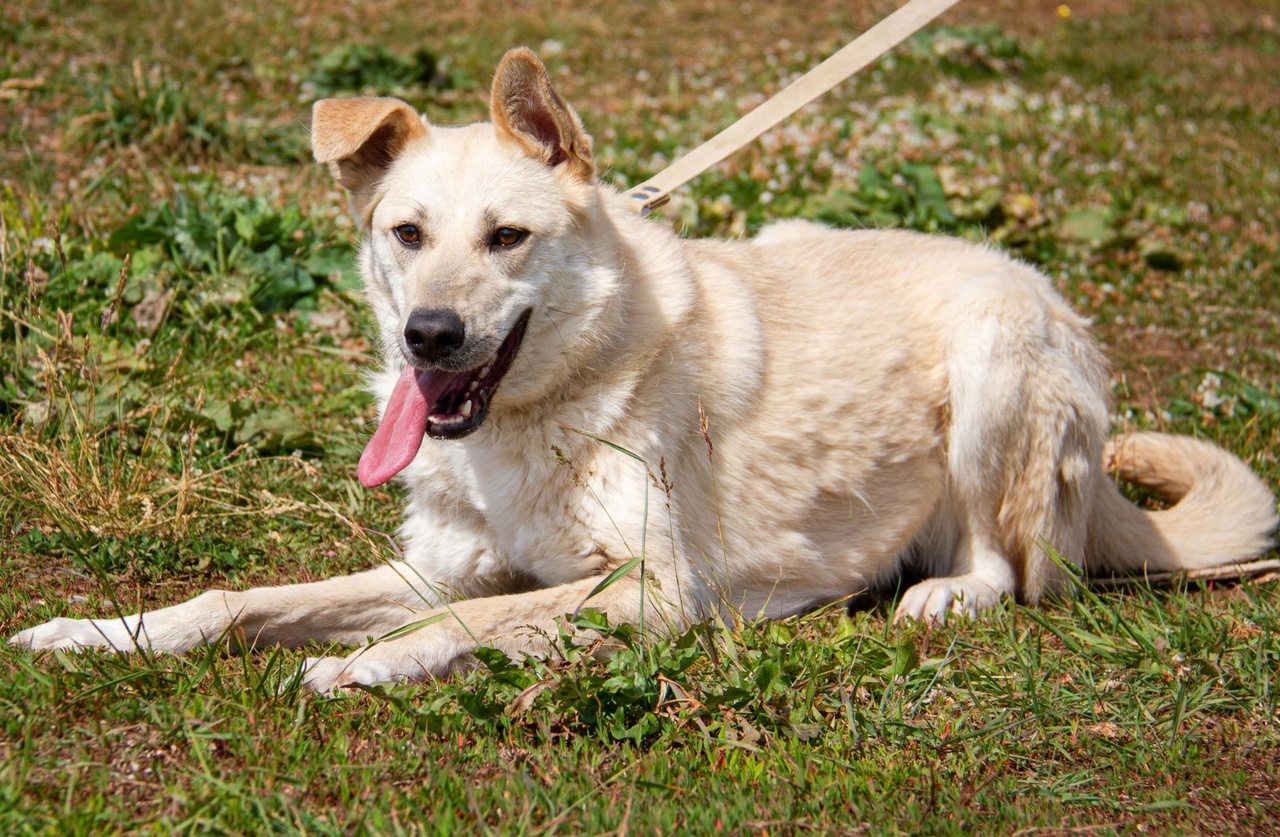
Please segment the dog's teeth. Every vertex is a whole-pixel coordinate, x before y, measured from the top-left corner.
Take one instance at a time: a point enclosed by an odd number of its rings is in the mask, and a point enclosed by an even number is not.
[[[479,371],[479,378],[483,378],[487,376],[491,370],[491,365],[485,364]]]
[[[479,387],[480,383],[478,379],[475,379],[470,382],[468,389],[469,392],[475,392]]]
[[[470,398],[463,403],[459,414],[464,418],[469,418],[472,413],[472,402]]]

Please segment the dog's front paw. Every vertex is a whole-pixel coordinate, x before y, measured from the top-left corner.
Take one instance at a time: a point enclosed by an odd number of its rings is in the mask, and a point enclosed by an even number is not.
[[[415,679],[412,675],[397,671],[389,664],[358,652],[346,658],[333,657],[309,658],[304,662],[301,675],[303,688],[330,696],[347,687],[407,681]]]
[[[984,581],[965,576],[928,578],[909,588],[903,595],[894,616],[895,621],[913,619],[934,624],[944,624],[949,613],[975,618],[980,612],[999,603],[1003,593]]]
[[[10,638],[10,644],[37,650],[71,649],[75,650],[96,649],[121,650],[107,634],[111,632],[109,627],[105,627],[90,620],[80,620],[65,618],[56,618],[41,625],[22,631]]]

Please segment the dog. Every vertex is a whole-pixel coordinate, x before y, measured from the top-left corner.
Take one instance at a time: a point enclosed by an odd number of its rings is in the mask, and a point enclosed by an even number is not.
[[[366,487],[398,479],[408,493],[402,559],[346,578],[239,592],[210,591],[179,605],[121,619],[54,619],[11,640],[32,648],[153,649],[178,653],[209,642],[296,646],[316,642],[368,643],[350,656],[308,659],[301,674],[308,688],[328,693],[349,685],[421,680],[472,664],[477,647],[494,646],[513,656],[549,654],[566,618],[586,606],[649,631],[677,631],[706,618],[776,618],[830,604],[912,572],[924,578],[901,594],[895,617],[939,621],[951,614],[974,615],[1010,596],[1027,603],[1072,591],[1069,564],[1094,574],[1198,568],[1247,560],[1268,549],[1277,521],[1272,493],[1239,459],[1203,441],[1145,432],[1109,441],[1108,374],[1087,327],[1041,274],[991,249],[949,238],[889,230],[836,231],[806,222],[779,222],[748,241],[682,240],[665,226],[634,215],[626,196],[597,180],[591,140],[532,52],[516,48],[496,68],[489,122],[460,127],[433,126],[401,100],[365,97],[319,101],[313,109],[312,149],[346,191],[363,236],[358,258],[379,333],[383,368],[374,381],[382,418],[357,467]],[[1112,477],[1144,487],[1176,505],[1145,511],[1125,499]]]

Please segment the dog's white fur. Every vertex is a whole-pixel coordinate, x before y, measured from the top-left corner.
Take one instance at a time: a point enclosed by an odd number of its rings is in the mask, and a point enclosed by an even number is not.
[[[349,684],[424,678],[465,664],[479,643],[517,654],[546,654],[560,619],[587,604],[613,619],[671,631],[712,614],[777,617],[822,605],[895,578],[906,564],[929,577],[903,594],[897,615],[940,620],[949,612],[975,613],[1013,594],[1027,603],[1070,588],[1049,549],[1093,572],[1194,568],[1244,560],[1267,548],[1276,522],[1273,496],[1239,460],[1204,442],[1147,433],[1108,443],[1107,374],[1085,326],[1039,273],[992,250],[949,239],[894,231],[837,232],[799,221],[773,225],[751,242],[689,241],[632,214],[624,199],[595,180],[589,139],[532,54],[515,49],[497,69],[491,123],[456,128],[431,126],[396,99],[320,101],[313,117],[313,147],[349,192],[365,235],[360,257],[370,302],[380,323],[385,371],[375,384],[384,406],[407,358],[401,335],[411,310],[447,306],[461,313],[477,366],[490,356],[524,309],[534,311],[518,357],[497,392],[485,424],[463,441],[427,441],[401,476],[409,497],[402,562],[321,583],[206,594],[180,605],[121,620],[54,620],[13,638],[34,648],[87,647],[181,651],[230,636],[247,643],[361,642],[425,618],[424,627],[349,656],[308,661],[307,683],[322,692]],[[1167,512],[1142,512],[1122,497],[1107,471],[1180,502]],[[528,230],[527,240],[500,254],[486,243],[495,225]],[[646,579],[636,570],[589,599],[602,578],[644,550]],[[421,226],[423,245],[410,251],[391,232],[408,221]]]

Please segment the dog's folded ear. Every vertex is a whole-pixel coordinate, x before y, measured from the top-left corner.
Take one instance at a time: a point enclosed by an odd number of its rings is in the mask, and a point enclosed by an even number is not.
[[[497,68],[491,94],[491,119],[499,134],[517,141],[529,155],[553,167],[564,165],[569,173],[579,180],[590,181],[595,172],[590,139],[576,113],[553,88],[544,64],[527,48],[516,48],[507,52]]]
[[[369,226],[368,216],[373,190],[391,163],[408,142],[426,135],[426,125],[410,105],[395,98],[354,97],[318,100],[313,107],[311,134],[313,154],[317,162],[327,163],[336,180],[350,193],[353,211],[363,226]]]

